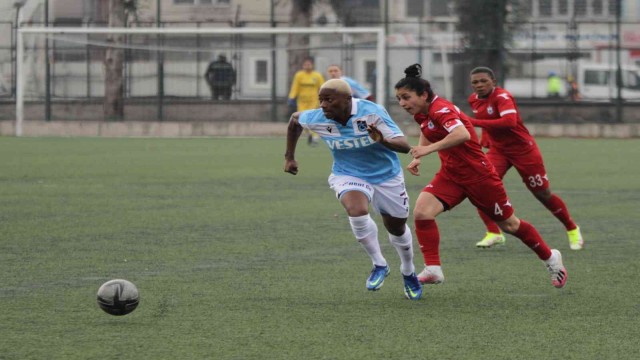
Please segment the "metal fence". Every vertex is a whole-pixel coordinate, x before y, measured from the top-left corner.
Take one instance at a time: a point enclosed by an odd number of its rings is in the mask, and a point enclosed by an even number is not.
[[[521,24],[502,50],[504,58],[498,69],[499,82],[520,98],[553,103],[577,101],[617,102],[619,95],[626,103],[640,99],[640,80],[637,69],[640,59],[640,22],[626,22],[617,27],[615,22],[602,20],[585,22],[541,22]],[[270,40],[233,35],[223,37],[199,35],[174,39],[165,37],[126,38],[124,99],[132,106],[143,104],[153,107],[187,103],[207,105],[211,95],[203,76],[208,63],[218,54],[225,53],[237,70],[238,76],[231,101],[218,106],[232,106],[239,102],[263,103],[265,108],[285,102],[289,88],[287,51],[283,50],[277,61],[284,66],[269,66],[268,58],[258,54],[272,51]],[[457,101],[464,100],[470,91],[467,74],[472,67],[483,65],[472,63],[466,55],[461,36],[456,30],[456,23],[443,21],[433,22],[399,22],[387,24],[387,78],[384,83],[388,94],[393,94],[393,84],[402,76],[404,68],[413,63],[421,63],[425,70],[424,75],[442,95]],[[49,75],[30,86],[40,89],[33,93],[43,95],[42,86],[49,86],[49,97],[31,96],[32,109],[39,109],[45,101],[55,110],[51,115],[35,111],[33,117],[50,119],[99,118],[99,105],[104,93],[103,61],[105,39],[97,37],[78,37],[74,39],[50,38],[47,64],[41,61],[34,64],[40,73]],[[339,63],[349,75],[374,90],[376,64],[369,45],[355,44],[347,38],[311,39],[308,52],[316,57],[316,69],[322,72],[332,63]],[[0,30],[11,35],[10,44],[0,44],[0,98],[11,101],[15,95],[15,26],[11,23],[0,23]],[[559,98],[548,99],[546,81],[551,72],[561,77],[564,86]],[[208,23],[166,23],[162,27],[200,27],[221,25]],[[130,119],[152,119],[159,111],[130,112]],[[622,64],[622,87],[618,86],[617,63]],[[285,49],[289,41],[284,38],[278,40],[277,48]],[[569,96],[573,86],[577,86],[581,96],[577,98]],[[90,104],[90,110],[78,111],[83,105]],[[275,82],[276,94],[274,98],[271,83]],[[155,22],[136,26],[156,26]],[[265,25],[245,23],[247,27]],[[49,66],[49,71],[44,72],[42,66]]]

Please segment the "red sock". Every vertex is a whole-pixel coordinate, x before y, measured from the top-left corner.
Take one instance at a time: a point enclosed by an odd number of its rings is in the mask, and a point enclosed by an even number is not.
[[[479,215],[481,219],[485,225],[488,232],[499,234],[501,233],[501,230],[497,224],[482,211],[479,209],[477,209]]]
[[[551,250],[536,229],[530,224],[523,220],[520,220],[520,225],[517,231],[513,235],[520,239],[523,243],[534,251],[538,256],[542,260],[547,260],[551,255]]]
[[[439,253],[439,244],[440,240],[439,231],[435,220],[415,220],[415,229],[422,254],[424,259],[425,265],[441,265]]]
[[[544,203],[545,207],[559,220],[563,223],[567,231],[573,230],[577,228],[577,226],[572,219],[567,208],[565,203],[558,195],[552,194],[550,199]]]

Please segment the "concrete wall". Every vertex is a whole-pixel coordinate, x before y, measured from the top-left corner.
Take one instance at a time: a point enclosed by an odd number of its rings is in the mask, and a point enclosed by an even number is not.
[[[286,135],[287,109],[283,99],[276,107],[277,121],[271,119],[271,103],[262,101],[222,101],[218,102],[204,101],[179,101],[167,102],[163,108],[164,121],[157,121],[157,107],[154,102],[127,104],[125,112],[127,119],[121,122],[105,121],[102,115],[102,104],[98,102],[81,102],[55,103],[52,108],[53,121],[44,122],[44,104],[27,104],[23,126],[23,136],[108,136],[181,137],[204,136],[282,136]],[[535,136],[640,138],[640,104],[626,104],[622,109],[622,122],[617,121],[617,108],[611,104],[563,103],[547,103],[520,103],[520,111],[527,127]],[[418,136],[418,128],[409,114],[392,101],[388,109],[391,116],[409,136]],[[15,135],[15,103],[0,103],[0,135],[11,136]]]
[[[156,122],[142,122],[138,121],[118,122],[94,121],[24,121],[23,126],[23,136],[34,137],[44,136],[61,137],[74,137],[78,136],[91,137],[205,137],[228,136],[248,137],[255,136],[262,137],[266,136],[285,137],[287,129],[287,122],[259,122],[249,121],[239,122],[231,121],[209,122],[174,122],[170,121]],[[539,137],[601,138],[640,138],[640,124],[528,124],[528,128],[533,135]],[[15,136],[15,121],[0,121],[0,136]],[[407,136],[419,136],[418,127],[409,122],[401,122],[400,126]]]
[[[163,120],[172,121],[210,121],[214,122],[225,121],[287,121],[287,108],[285,99],[278,99],[276,104],[277,118],[271,119],[272,103],[267,100],[236,100],[215,102],[203,99],[197,100],[179,100],[166,98],[162,109],[164,116]],[[640,102],[626,103],[622,106],[621,121],[618,120],[617,109],[614,104],[606,103],[530,101],[520,101],[518,105],[525,124],[569,124],[602,123],[608,124],[621,123],[640,124]],[[103,103],[97,99],[71,101],[53,101],[52,106],[52,119],[57,120],[103,120]],[[125,101],[125,121],[157,121],[158,106],[155,98],[151,97],[145,100]],[[27,102],[25,106],[25,120],[44,120],[44,102]],[[410,116],[394,101],[390,101],[388,111],[396,122],[412,121]],[[15,103],[9,100],[0,104],[0,120],[15,120]],[[465,101],[456,102],[465,113],[472,114]]]

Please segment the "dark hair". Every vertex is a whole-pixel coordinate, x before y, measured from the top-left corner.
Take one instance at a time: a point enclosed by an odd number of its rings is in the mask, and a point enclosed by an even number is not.
[[[485,73],[489,75],[492,80],[496,80],[494,73],[490,68],[486,67],[477,67],[473,69],[472,69],[470,73],[470,75],[476,74],[479,73]]]
[[[431,101],[434,95],[434,93],[429,82],[421,77],[422,72],[422,68],[420,64],[414,64],[406,68],[404,72],[406,76],[397,82],[395,86],[395,89],[405,88],[416,92],[416,94],[421,95],[427,91],[428,96],[427,101]]]

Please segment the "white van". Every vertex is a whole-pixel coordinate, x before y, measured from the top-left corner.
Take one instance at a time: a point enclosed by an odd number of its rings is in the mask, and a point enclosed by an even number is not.
[[[617,98],[616,75],[617,68],[615,64],[581,63],[578,66],[578,71],[576,79],[581,98],[585,100],[608,100],[613,98]],[[547,97],[547,78],[509,78],[505,80],[504,88],[511,92],[515,98],[543,98]],[[640,100],[640,71],[637,67],[624,65],[622,68],[622,75],[623,85],[621,94],[623,99],[628,100]],[[565,80],[560,91],[560,96],[564,98],[568,95],[568,84]],[[566,75],[560,74],[561,78],[566,79]]]
[[[617,68],[615,64],[586,64],[579,65],[577,79],[578,87],[583,99],[606,99],[617,98],[616,74]],[[640,72],[638,68],[627,66],[622,66],[622,84],[621,95],[623,99],[631,100],[632,99],[640,99]]]

